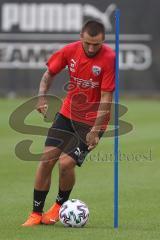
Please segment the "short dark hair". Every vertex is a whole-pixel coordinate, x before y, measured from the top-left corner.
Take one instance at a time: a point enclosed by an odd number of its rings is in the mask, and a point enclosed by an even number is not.
[[[87,20],[89,21],[85,22],[82,28],[81,33],[84,34],[82,33],[86,32],[91,36],[93,37],[98,35],[98,34],[102,33],[105,39],[105,28],[102,22],[101,22],[97,20]]]

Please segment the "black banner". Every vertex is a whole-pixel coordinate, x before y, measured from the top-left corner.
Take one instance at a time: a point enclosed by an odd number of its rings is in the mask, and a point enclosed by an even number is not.
[[[159,31],[160,27],[159,18],[160,1],[156,0],[152,1],[137,0],[133,1],[122,0],[118,1],[81,1],[77,2],[73,1],[46,1],[4,1],[0,0],[0,84],[1,94],[12,92],[27,94],[37,91],[38,85],[42,74],[45,68],[45,62],[51,54],[68,43],[79,39],[79,35],[82,25],[87,19],[96,18],[101,20],[104,24],[106,28],[106,41],[110,46],[114,48],[115,36],[115,23],[114,12],[117,7],[121,10],[120,27],[120,53],[119,57],[120,61],[121,79],[120,86],[122,91],[127,92],[146,94],[160,91],[160,85],[158,77],[160,70],[160,64],[158,60],[159,52]],[[58,76],[54,86],[55,91],[61,91],[63,83],[66,79],[66,73],[64,72]]]

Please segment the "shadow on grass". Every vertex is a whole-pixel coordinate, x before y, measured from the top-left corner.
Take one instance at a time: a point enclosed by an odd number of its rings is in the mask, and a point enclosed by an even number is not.
[[[118,229],[114,229],[114,227],[110,225],[93,225],[89,224],[83,227],[79,228],[66,227],[64,226],[60,223],[53,225],[44,225],[42,224],[35,227],[36,228],[47,228],[45,229],[53,228],[58,230],[59,229],[63,229],[67,231],[75,231],[94,230],[92,229],[99,230],[113,230],[118,232],[119,231],[138,231],[142,232],[151,231],[156,231],[160,232],[159,224],[157,223],[156,227],[155,224],[148,224],[148,227],[143,225],[144,224],[138,224],[138,222],[135,226],[135,224],[130,225],[132,224],[127,225],[127,224],[120,225]]]
[[[86,229],[84,230],[91,229],[111,229],[109,230],[115,229],[111,226],[107,225],[100,226],[102,225],[96,225],[86,224],[86,226],[78,228],[74,227],[66,227],[61,224],[62,223],[58,223],[54,225],[46,225],[42,224],[35,227],[48,228],[52,228],[69,230],[70,232],[71,228],[74,232],[74,229],[77,230],[79,229],[79,231],[83,230]]]

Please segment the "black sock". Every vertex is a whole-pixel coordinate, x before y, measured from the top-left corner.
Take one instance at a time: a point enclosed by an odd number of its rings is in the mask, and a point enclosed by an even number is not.
[[[59,190],[56,200],[56,204],[57,202],[60,206],[61,205],[66,201],[69,199],[70,194],[72,190],[72,189],[67,191],[63,191],[59,189]]]
[[[34,193],[33,208],[33,212],[35,212],[42,213],[43,211],[43,209],[46,197],[48,193],[48,191],[41,191],[34,189]]]

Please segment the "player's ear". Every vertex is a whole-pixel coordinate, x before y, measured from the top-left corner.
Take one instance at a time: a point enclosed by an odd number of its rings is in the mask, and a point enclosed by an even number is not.
[[[80,37],[81,41],[83,38],[83,34],[84,33],[80,32]]]

